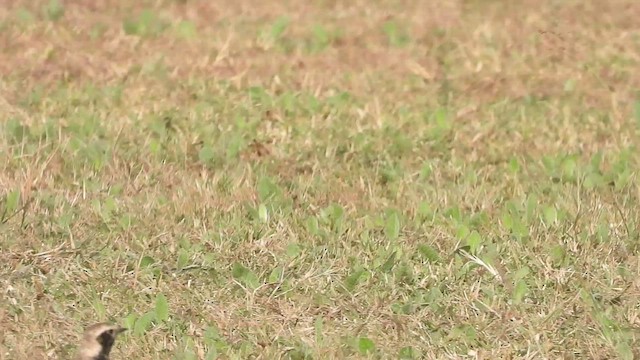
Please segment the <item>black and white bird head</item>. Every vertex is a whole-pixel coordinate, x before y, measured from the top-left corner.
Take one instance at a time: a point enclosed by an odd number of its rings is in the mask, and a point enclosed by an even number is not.
[[[77,360],[109,360],[109,354],[115,342],[116,337],[127,329],[117,325],[113,325],[108,323],[98,323],[87,328],[84,333],[78,352]]]

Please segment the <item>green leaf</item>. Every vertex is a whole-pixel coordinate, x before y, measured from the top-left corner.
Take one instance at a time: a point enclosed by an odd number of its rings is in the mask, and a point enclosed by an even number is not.
[[[20,198],[20,194],[19,190],[16,190],[9,192],[6,197],[6,214],[8,215],[12,215],[18,208]]]
[[[232,276],[238,281],[252,290],[255,290],[259,285],[259,280],[256,274],[255,275],[252,271],[241,264],[236,262],[233,266],[232,272]]]
[[[323,327],[324,329],[323,323],[323,319],[321,316],[317,316],[315,321],[314,324],[315,336],[316,340],[316,344],[322,344],[323,340],[323,336],[324,332]]]
[[[64,5],[59,1],[57,0],[50,0],[47,6],[46,11],[46,15],[48,19],[52,21],[56,21],[58,20],[64,15],[65,11]]]
[[[218,352],[216,348],[214,347],[213,347],[209,349],[205,356],[205,360],[214,360],[218,358]]]
[[[130,229],[132,225],[133,221],[133,217],[130,214],[126,213],[119,216],[118,222],[121,228],[126,231]]]
[[[396,263],[396,259],[397,251],[394,251],[387,259],[380,269],[383,273],[388,273],[392,270]]]
[[[176,27],[176,32],[178,36],[183,38],[186,39],[191,39],[197,36],[197,31],[196,27],[194,23],[190,21],[186,21],[182,20],[184,21],[179,22],[177,26]]]
[[[96,317],[101,318],[102,318],[107,314],[106,309],[103,302],[99,299],[96,299],[96,301],[93,301],[93,305],[95,313],[96,313]]]
[[[406,346],[406,347],[401,348],[398,357],[402,360],[406,360],[415,359],[418,357],[415,350],[410,346]]]
[[[466,241],[471,232],[467,225],[461,224],[461,225],[457,227],[456,234],[456,238],[462,241]]]
[[[330,224],[332,231],[339,235],[344,231],[343,225],[344,215],[344,209],[338,204],[331,204],[321,211],[321,215],[322,219]]]
[[[409,37],[406,31],[399,23],[392,20],[389,20],[383,24],[383,32],[386,34],[389,45],[398,47],[406,45],[409,41]]]
[[[545,225],[548,227],[555,224],[557,222],[558,218],[558,214],[556,208],[552,206],[549,206],[544,208],[543,212]]]
[[[366,354],[375,350],[375,345],[373,341],[368,338],[364,337],[360,337],[358,340],[358,349],[361,354]]]
[[[431,177],[433,170],[430,162],[425,162],[422,167],[420,173],[420,179],[423,180],[427,180]]]
[[[261,177],[257,185],[258,197],[261,202],[267,202],[278,196],[280,192],[278,185],[273,182],[270,178],[266,177]]]
[[[516,281],[518,281],[522,279],[525,279],[531,272],[530,268],[528,266],[524,266],[516,271],[513,275],[513,279]]]
[[[550,250],[550,254],[551,260],[555,266],[561,266],[564,261],[566,256],[566,252],[563,246],[561,245],[554,245]]]
[[[155,312],[148,312],[141,317],[137,319],[133,331],[134,335],[139,336],[143,336],[150,327],[152,323],[155,318]]]
[[[467,238],[466,242],[467,244],[470,248],[470,253],[475,254],[476,254],[478,249],[482,243],[482,239],[480,235],[477,231],[475,231],[475,230],[471,232]]]
[[[220,339],[220,336],[218,328],[214,325],[215,326],[207,326],[204,333],[205,344],[209,346],[214,345],[215,341]]]
[[[451,127],[451,124],[449,119],[449,115],[447,109],[443,108],[438,108],[434,114],[435,122],[438,129],[447,130]]]
[[[358,268],[351,274],[345,279],[345,286],[349,291],[353,291],[353,290],[357,285],[358,284],[360,279],[365,272],[362,268]]]
[[[23,8],[19,8],[16,12],[16,16],[19,21],[26,24],[30,24],[34,22],[35,18],[35,16],[27,9]]]
[[[167,321],[169,317],[169,315],[168,304],[167,299],[164,294],[159,294],[156,298],[155,311],[156,319],[159,321]]]
[[[199,161],[203,163],[208,163],[212,161],[215,157],[215,153],[212,147],[208,145],[203,145],[198,154]]]
[[[183,353],[179,357],[179,359],[184,360],[197,360],[198,358],[192,349],[185,349]]]
[[[186,249],[181,249],[178,251],[177,268],[181,269],[185,267],[190,263],[190,259],[191,257],[190,252]]]
[[[124,20],[122,24],[123,30],[126,35],[134,35],[138,34],[139,30],[138,28],[138,24],[136,20],[129,18],[128,18]]]
[[[518,304],[522,302],[525,296],[528,292],[529,290],[527,285],[525,281],[523,280],[519,280],[518,282],[517,280],[515,287],[513,291],[513,300],[514,304]]]
[[[596,235],[596,237],[600,243],[604,243],[609,241],[610,239],[610,229],[608,225],[606,224],[599,224],[597,228]]]
[[[123,29],[127,35],[149,36],[158,34],[165,29],[168,25],[167,23],[159,18],[155,12],[149,9],[146,9],[141,12],[137,18],[129,17],[123,23]]]
[[[508,164],[509,171],[513,174],[515,174],[519,172],[521,167],[516,157],[511,157]]]
[[[286,253],[289,258],[294,258],[300,255],[302,251],[301,247],[296,243],[293,243],[288,245],[287,244]]]
[[[399,237],[400,229],[400,220],[396,212],[392,212],[390,216],[387,218],[384,231],[387,238],[391,240],[395,240]]]
[[[424,244],[419,244],[417,248],[418,248],[419,253],[426,259],[430,262],[435,263],[436,263],[440,261],[440,257],[437,251],[432,247],[428,245]]]
[[[317,219],[315,216],[311,216],[307,219],[306,223],[306,227],[308,232],[313,235],[318,235],[319,233],[319,224]]]
[[[6,121],[5,127],[6,129],[6,133],[9,139],[12,143],[19,143],[30,135],[30,131],[28,127],[24,125],[18,120],[14,118],[11,118]]]
[[[280,282],[283,276],[284,271],[282,267],[275,267],[271,272],[268,278],[269,283],[276,283]]]
[[[564,84],[564,91],[567,92],[572,92],[574,91],[576,86],[576,82],[575,79],[571,78],[572,79],[567,79]]]
[[[332,37],[327,30],[321,25],[315,24],[312,29],[313,37],[310,46],[310,51],[320,51],[327,47],[332,41]]]
[[[511,230],[513,227],[513,217],[506,211],[505,210],[502,214],[501,218],[503,227],[507,230]]]
[[[567,180],[570,180],[575,178],[575,176],[577,168],[577,158],[574,156],[568,156],[562,160],[561,167],[563,178]]]
[[[633,360],[634,358],[634,353],[632,348],[627,341],[619,341],[616,345],[616,352],[620,355],[619,359],[626,360]]]
[[[274,41],[279,39],[284,33],[288,27],[290,22],[289,18],[285,16],[280,16],[282,17],[277,18],[275,22],[273,23],[268,32],[268,37],[269,35],[270,40]]]
[[[135,324],[137,319],[137,316],[134,314],[129,314],[124,320],[123,322],[123,326],[128,329],[134,329]]]
[[[464,341],[472,344],[476,342],[477,338],[477,333],[474,327],[468,324],[462,324],[464,325],[459,325],[455,327],[452,331],[452,335],[457,338],[463,339]]]
[[[143,256],[140,262],[139,266],[141,269],[144,268],[148,267],[154,264],[155,262],[155,261],[152,257],[148,256]]]
[[[538,201],[537,197],[532,194],[527,197],[526,202],[526,213],[525,220],[528,224],[530,222],[537,217]]]
[[[268,211],[266,206],[265,205],[261,203],[258,208],[258,212],[259,220],[263,223],[267,223],[269,219]]]
[[[431,206],[426,202],[421,202],[419,205],[417,212],[421,220],[428,220],[429,218],[433,218],[434,212],[431,208]]]

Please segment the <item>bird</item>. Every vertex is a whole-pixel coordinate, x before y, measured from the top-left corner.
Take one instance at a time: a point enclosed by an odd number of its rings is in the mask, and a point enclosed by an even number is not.
[[[109,360],[109,354],[115,342],[116,337],[127,329],[118,325],[114,325],[109,323],[97,323],[86,328],[78,350],[78,354],[75,360]]]

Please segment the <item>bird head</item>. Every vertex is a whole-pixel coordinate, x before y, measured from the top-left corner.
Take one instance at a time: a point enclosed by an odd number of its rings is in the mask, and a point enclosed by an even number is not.
[[[79,350],[79,360],[108,360],[110,352],[115,342],[116,337],[127,329],[119,326],[107,323],[99,323],[88,327],[85,331],[83,337]]]

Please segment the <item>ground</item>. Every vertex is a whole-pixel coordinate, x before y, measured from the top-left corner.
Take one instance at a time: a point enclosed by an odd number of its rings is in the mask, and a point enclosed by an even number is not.
[[[347,358],[632,359],[639,340],[639,187],[640,83],[640,2],[629,0],[593,1],[401,0],[351,1],[61,0],[5,0],[0,8],[0,312],[0,359],[70,359],[84,327],[99,321],[114,321],[130,328],[113,349],[114,359],[342,359]]]

